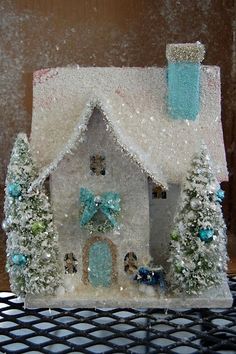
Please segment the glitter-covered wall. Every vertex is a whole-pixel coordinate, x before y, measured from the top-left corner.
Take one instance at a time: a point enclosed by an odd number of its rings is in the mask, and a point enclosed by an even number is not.
[[[236,167],[235,141],[236,127],[234,120],[235,103],[233,97],[235,81],[235,48],[233,44],[233,28],[234,2],[215,0],[204,1],[118,0],[89,0],[85,1],[69,0],[20,0],[3,0],[0,5],[1,61],[0,98],[0,122],[1,180],[1,199],[3,195],[5,174],[11,148],[17,132],[22,131],[30,133],[32,106],[32,74],[36,69],[74,64],[82,66],[150,66],[155,65],[160,67],[166,65],[165,52],[166,43],[181,42],[194,42],[199,40],[206,45],[207,54],[203,64],[216,65],[221,66],[222,80],[222,95],[223,123],[228,165],[230,172],[230,183],[225,185],[227,196],[225,203],[225,214],[232,233],[236,231],[236,219],[232,217],[236,212],[236,186],[234,174]],[[3,234],[0,240],[0,290],[8,290],[7,275],[4,270],[5,258],[5,238]],[[231,244],[235,238],[231,237]]]
[[[158,198],[152,198],[152,185],[150,182],[149,186],[150,224],[150,252],[155,264],[162,265],[166,272],[169,267],[167,261],[169,257],[169,252],[170,234],[173,226],[174,220],[174,216],[176,211],[177,205],[180,195],[180,185],[172,184],[167,185],[169,188],[167,192],[166,199]]]
[[[84,247],[92,236],[102,236],[112,241],[116,249],[116,255],[117,260],[116,269],[118,273],[118,281],[125,277],[124,270],[124,261],[125,255],[129,252],[134,252],[137,256],[140,264],[148,260],[149,254],[149,209],[148,186],[146,174],[142,173],[140,167],[121,151],[120,147],[116,144],[113,137],[106,129],[106,125],[99,111],[96,111],[90,119],[84,142],[79,144],[73,155],[69,155],[62,160],[57,169],[51,176],[51,196],[54,212],[55,222],[59,235],[59,243],[61,250],[62,260],[66,253],[73,252],[78,261],[78,276],[81,280],[82,271],[84,267],[83,261]],[[96,196],[108,192],[115,192],[120,194],[121,200],[120,205],[122,210],[117,218],[120,229],[102,233],[95,233],[91,236],[89,231],[80,227],[80,207],[79,192],[81,187],[89,189]],[[94,155],[102,155],[106,162],[105,175],[95,175],[91,174],[90,165],[90,157]]]

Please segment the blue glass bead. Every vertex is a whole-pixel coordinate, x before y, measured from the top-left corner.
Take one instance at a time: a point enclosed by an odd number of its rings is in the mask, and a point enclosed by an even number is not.
[[[217,193],[216,194],[218,199],[221,201],[224,199],[225,193],[221,188],[217,191]]]
[[[21,254],[15,254],[12,256],[12,260],[15,265],[24,266],[26,264],[27,260],[25,255]]]
[[[214,233],[215,232],[211,229],[201,229],[199,232],[199,236],[201,240],[201,241],[208,242],[212,241]]]
[[[19,184],[15,183],[12,183],[8,185],[7,190],[10,196],[14,198],[16,198],[20,196],[21,194],[21,186]]]

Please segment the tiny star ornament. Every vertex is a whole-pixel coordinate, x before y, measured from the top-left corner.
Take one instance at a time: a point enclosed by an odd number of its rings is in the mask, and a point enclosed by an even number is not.
[[[34,222],[32,225],[31,229],[33,234],[36,235],[40,233],[45,231],[46,229],[46,225],[42,222]]]
[[[200,200],[196,198],[194,198],[190,201],[190,205],[193,210],[198,210],[200,209],[202,204]]]
[[[21,186],[17,183],[10,183],[7,188],[7,190],[10,196],[14,198],[18,198],[21,194],[22,190],[21,191]]]
[[[213,239],[214,232],[213,229],[207,228],[209,229],[200,229],[199,233],[199,237],[201,240],[202,241],[207,242],[211,242]]]
[[[12,261],[15,265],[24,266],[26,264],[27,260],[25,255],[21,254],[14,254],[12,257]]]

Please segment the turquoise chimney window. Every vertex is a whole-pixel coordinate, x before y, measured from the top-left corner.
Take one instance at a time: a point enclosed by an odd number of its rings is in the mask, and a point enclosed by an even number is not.
[[[167,74],[168,87],[167,102],[169,115],[175,119],[182,119],[195,120],[200,110],[200,83],[201,61],[203,60],[205,51],[203,45],[199,43],[194,44],[169,44],[166,51],[168,61]]]

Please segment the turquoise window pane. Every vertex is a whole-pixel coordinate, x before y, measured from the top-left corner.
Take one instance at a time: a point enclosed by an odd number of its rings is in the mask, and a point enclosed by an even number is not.
[[[112,257],[111,253],[110,248],[107,242],[103,241],[99,241],[92,244],[89,250],[89,282],[95,287],[101,286],[104,287],[110,287],[112,280]]]
[[[167,71],[168,77],[168,107],[169,113],[173,118],[178,119],[184,119],[195,120],[199,112],[200,106],[199,92],[200,72],[200,63],[175,62],[173,63],[169,63]]]

